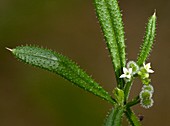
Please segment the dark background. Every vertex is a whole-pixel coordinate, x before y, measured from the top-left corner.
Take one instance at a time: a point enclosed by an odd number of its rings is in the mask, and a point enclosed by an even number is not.
[[[111,105],[97,97],[74,86],[69,82],[60,77],[43,70],[29,66],[17,61],[5,48],[6,47],[14,48],[18,45],[34,44],[49,48],[68,56],[79,64],[88,73],[107,90],[111,93],[116,84],[111,62],[108,56],[108,50],[105,49],[106,47],[99,25],[96,18],[93,5],[92,0],[6,0],[0,0],[0,86],[0,126],[98,126],[102,125],[104,118],[110,108],[111,110]],[[155,9],[157,10],[158,22],[156,42],[148,62],[152,62],[152,67],[156,73],[151,76],[155,90],[154,97],[154,106],[150,109],[146,110],[140,107],[140,105],[134,107],[136,113],[141,114],[145,116],[142,124],[145,126],[169,126],[170,110],[170,91],[170,80],[169,73],[170,69],[168,65],[170,63],[169,42],[170,33],[169,26],[170,18],[169,14],[170,2],[169,0],[129,0],[126,1],[120,0],[120,5],[123,12],[123,20],[125,25],[126,45],[127,56],[129,60],[136,60],[138,52],[144,33],[148,17],[152,15]],[[132,96],[136,95],[140,92],[141,85],[140,81],[136,81],[133,87],[133,91]],[[124,119],[124,126],[128,125]]]

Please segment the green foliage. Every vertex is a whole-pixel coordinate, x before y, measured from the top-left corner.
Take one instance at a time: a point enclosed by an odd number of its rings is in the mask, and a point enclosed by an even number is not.
[[[146,30],[146,31],[143,43],[141,47],[141,49],[138,57],[137,64],[140,66],[145,62],[152,48],[155,36],[156,28],[156,13],[154,13],[150,18],[147,25]]]
[[[120,11],[117,0],[94,0],[96,11],[97,16],[99,20],[100,25],[103,32],[106,43],[110,54],[116,77],[117,83],[117,87],[114,88],[113,92],[114,98],[106,91],[85,72],[74,62],[68,58],[58,53],[51,50],[46,49],[33,46],[19,46],[13,49],[6,48],[9,50],[15,55],[17,59],[26,63],[49,71],[57,74],[61,76],[71,82],[75,85],[87,91],[92,93],[97,96],[111,103],[114,107],[111,111],[106,120],[104,124],[106,126],[121,126],[122,118],[124,114],[125,114],[131,126],[141,126],[139,119],[131,109],[131,107],[140,103],[144,108],[150,108],[153,104],[152,94],[154,93],[153,88],[150,83],[151,81],[150,77],[150,73],[154,72],[151,68],[151,64],[149,63],[145,64],[147,58],[151,50],[154,41],[156,28],[156,16],[155,12],[148,22],[144,39],[139,55],[137,59],[137,63],[133,61],[129,61],[126,66],[126,61],[124,37],[124,30]],[[140,78],[143,85],[142,91],[136,97],[129,101],[129,97],[132,85],[136,77]]]
[[[94,0],[95,5],[96,9],[96,13],[98,17],[101,27],[102,31],[103,31],[107,46],[110,53],[111,59],[112,59],[112,63],[114,67],[115,75],[116,73],[116,78],[118,82],[118,87],[122,88],[123,87],[123,83],[122,79],[119,78],[122,73],[122,68],[125,66],[126,62],[125,53],[124,34],[123,25],[120,10],[118,5],[117,0]]]
[[[114,114],[113,115],[113,119],[112,117],[113,121],[113,125],[111,126],[121,126],[122,119],[124,111],[124,107],[120,106],[115,106]]]
[[[138,118],[133,111],[129,108],[127,108],[125,114],[128,120],[131,125],[132,126],[141,126],[140,122]]]
[[[49,71],[57,74],[63,77],[71,82],[77,86],[82,88],[108,101],[113,104],[115,103],[111,96],[97,83],[81,69],[80,68],[80,67],[76,65],[77,64],[66,57],[60,54],[47,49],[40,48],[33,46],[19,46],[14,49],[11,50],[14,55],[20,60],[26,63]]]
[[[105,121],[104,126],[120,126],[121,124],[122,119],[124,110],[124,107],[120,106],[115,106],[115,108],[111,110]]]
[[[112,109],[108,114],[106,119],[104,123],[104,126],[113,126],[113,118],[114,112],[114,108],[112,108]]]
[[[113,91],[113,92],[115,99],[120,106],[123,106],[124,102],[124,91],[118,88],[115,88]]]

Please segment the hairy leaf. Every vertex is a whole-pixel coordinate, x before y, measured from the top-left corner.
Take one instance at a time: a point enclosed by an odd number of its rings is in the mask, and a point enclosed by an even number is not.
[[[114,112],[114,108],[112,108],[112,109],[108,114],[105,120],[104,125],[105,126],[113,126],[113,118]]]
[[[151,51],[153,44],[155,36],[156,30],[156,14],[154,13],[150,18],[147,25],[146,30],[146,31],[143,43],[141,47],[141,49],[137,60],[137,64],[140,66],[144,63],[149,55],[149,54]]]
[[[105,122],[104,126],[121,126],[122,116],[123,118],[124,107],[120,106],[115,106],[115,108],[111,110],[111,111],[108,116]]]
[[[103,31],[107,46],[111,56],[112,62],[115,71],[117,82],[118,80],[118,85],[119,85],[121,89],[123,86],[123,80],[119,78],[122,73],[122,69],[125,65],[126,64],[125,51],[124,36],[123,25],[120,10],[118,5],[117,0],[94,0],[96,11],[101,27],[102,31]]]
[[[129,108],[127,108],[125,113],[128,120],[131,125],[132,126],[141,126],[140,122],[138,118],[133,111]]]
[[[37,67],[48,70],[48,71],[53,72],[59,75],[68,80],[77,86],[82,88],[94,94],[95,95],[100,97],[108,101],[113,104],[115,103],[111,96],[97,83],[81,69],[80,68],[80,67],[76,65],[77,64],[66,57],[60,54],[50,50],[37,47],[33,46],[19,46],[14,49],[10,49],[15,56],[20,60],[28,64],[30,64]]]

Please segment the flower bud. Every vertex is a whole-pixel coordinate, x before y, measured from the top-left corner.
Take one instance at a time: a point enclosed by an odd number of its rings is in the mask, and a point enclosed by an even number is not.
[[[132,73],[135,74],[139,71],[139,66],[135,63],[137,62],[131,61],[130,60],[127,64],[127,68],[132,68]]]
[[[143,79],[141,79],[142,83],[145,85],[149,85],[149,84],[151,81],[151,79],[147,78]]]

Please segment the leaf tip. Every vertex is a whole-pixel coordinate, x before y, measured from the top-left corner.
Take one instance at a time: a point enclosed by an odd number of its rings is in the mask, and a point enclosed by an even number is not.
[[[154,13],[152,17],[155,18],[156,18],[156,10],[155,8]]]
[[[6,47],[5,48],[11,52],[13,51],[13,49]]]

